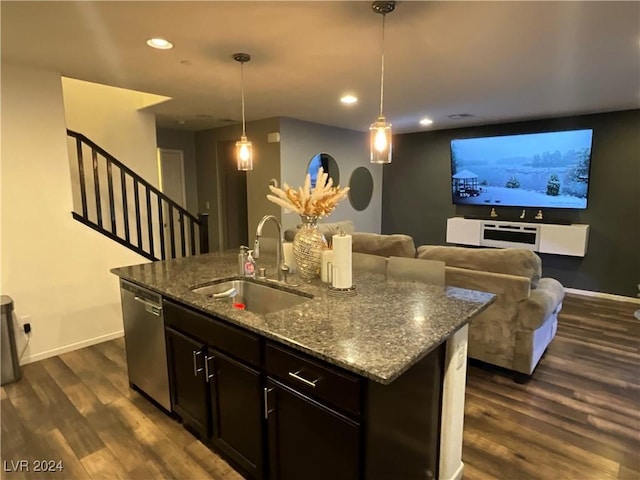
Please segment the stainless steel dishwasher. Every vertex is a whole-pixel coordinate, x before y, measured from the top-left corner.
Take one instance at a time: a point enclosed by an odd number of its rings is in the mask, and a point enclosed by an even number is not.
[[[171,402],[162,305],[162,297],[158,294],[124,280],[120,280],[127,363],[130,384],[143,392],[167,410],[172,411]]]

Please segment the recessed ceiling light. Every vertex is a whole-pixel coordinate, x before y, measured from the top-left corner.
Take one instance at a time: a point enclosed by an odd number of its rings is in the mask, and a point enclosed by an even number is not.
[[[344,104],[353,104],[358,102],[358,98],[352,95],[345,95],[339,100]]]
[[[420,125],[424,126],[428,126],[433,124],[433,120],[432,120],[428,118],[424,118],[419,121]]]
[[[173,48],[173,44],[167,40],[162,38],[152,38],[148,40],[147,41],[147,45],[153,48],[160,49],[169,49]]]

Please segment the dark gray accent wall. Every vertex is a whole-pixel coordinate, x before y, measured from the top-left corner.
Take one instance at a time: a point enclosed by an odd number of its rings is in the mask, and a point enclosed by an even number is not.
[[[450,139],[569,129],[594,129],[588,205],[587,210],[543,209],[545,217],[551,223],[556,219],[590,225],[588,250],[584,258],[542,254],[544,276],[556,278],[566,287],[635,297],[640,279],[640,109],[617,112],[408,134],[394,136],[393,164],[384,166],[383,184],[382,233],[404,233],[412,236],[417,246],[424,244],[445,244],[447,217],[468,215],[488,217],[490,208],[482,206],[455,206],[451,199]],[[501,207],[496,209],[501,218],[517,217],[521,209],[514,207]]]
[[[272,214],[279,218],[281,209],[266,198],[269,183],[272,178],[280,180],[280,143],[269,143],[268,133],[280,131],[280,119],[275,117],[246,123],[247,138],[253,143],[254,169],[247,173],[247,207],[249,242],[252,246],[257,225],[264,214]],[[196,132],[196,145],[199,203],[201,207],[209,204],[209,216],[210,248],[213,251],[219,250],[223,244],[222,231],[226,218],[226,209],[221,197],[223,190],[219,184],[221,180],[218,153],[219,142],[237,141],[243,132],[240,124]]]

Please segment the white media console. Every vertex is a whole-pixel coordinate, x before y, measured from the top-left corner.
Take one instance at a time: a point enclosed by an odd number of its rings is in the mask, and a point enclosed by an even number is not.
[[[560,225],[556,224],[513,222],[493,220],[469,219],[459,217],[447,218],[447,225],[446,242],[455,244],[506,248],[526,248],[536,252],[572,256],[584,257],[587,249],[589,225],[583,224]]]

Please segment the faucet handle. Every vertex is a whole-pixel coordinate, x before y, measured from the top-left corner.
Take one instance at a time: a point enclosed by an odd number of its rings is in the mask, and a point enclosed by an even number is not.
[[[280,266],[280,271],[281,271],[283,276],[283,280],[286,285],[287,282],[287,277],[290,271],[290,269],[288,265],[286,263],[282,262]]]

